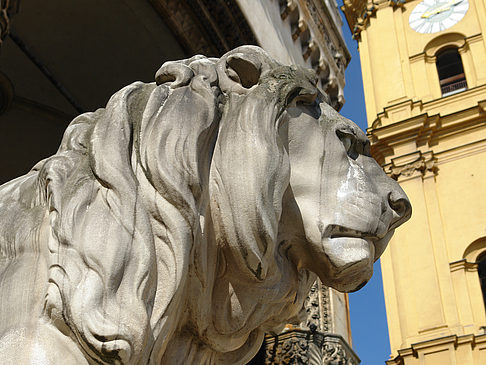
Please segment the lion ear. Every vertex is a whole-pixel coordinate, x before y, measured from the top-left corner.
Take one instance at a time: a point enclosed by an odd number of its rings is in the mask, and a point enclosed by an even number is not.
[[[230,79],[240,84],[246,88],[250,88],[258,83],[260,77],[261,71],[261,62],[256,59],[251,59],[254,57],[250,57],[241,53],[236,53],[228,57],[226,61],[226,73]]]
[[[227,53],[220,58],[216,65],[217,74],[218,74],[220,90],[224,93],[229,93],[246,94],[251,87],[258,84],[262,74],[271,68],[274,62],[266,52],[260,48],[261,47],[245,45],[247,46],[241,46]]]

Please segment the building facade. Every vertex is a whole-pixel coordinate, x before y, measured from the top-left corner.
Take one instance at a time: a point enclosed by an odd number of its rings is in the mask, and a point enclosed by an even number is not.
[[[391,350],[389,365],[486,364],[485,304],[484,267],[486,247],[486,70],[486,6],[484,0],[344,0],[343,10],[359,47],[368,120],[368,135],[372,142],[372,153],[388,174],[398,180],[411,200],[413,212],[410,222],[398,230],[381,259]]]
[[[0,150],[0,184],[25,173],[39,160],[52,154],[56,151],[65,128],[77,114],[104,106],[114,92],[136,80],[151,82],[157,69],[165,61],[190,57],[196,54],[218,57],[231,49],[244,44],[259,45],[280,62],[286,64],[298,64],[316,70],[319,80],[319,86],[326,95],[330,104],[338,111],[344,103],[345,68],[351,59],[342,36],[342,22],[335,0],[119,0],[69,2],[62,0],[50,0],[39,3],[21,0],[6,0],[0,4]],[[347,296],[324,286],[317,281],[312,290],[300,325],[289,325],[284,333],[277,336],[269,335],[253,364],[282,364],[307,363],[356,365],[360,361],[352,350]]]

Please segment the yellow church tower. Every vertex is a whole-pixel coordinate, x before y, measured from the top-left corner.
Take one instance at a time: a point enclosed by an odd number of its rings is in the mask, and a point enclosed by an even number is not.
[[[358,42],[362,69],[369,135],[372,142],[372,153],[388,174],[398,180],[412,202],[413,214],[411,220],[396,232],[381,260],[391,349],[392,353],[387,365],[486,365],[486,317],[485,312],[486,288],[486,0],[344,0],[343,10],[355,38]]]

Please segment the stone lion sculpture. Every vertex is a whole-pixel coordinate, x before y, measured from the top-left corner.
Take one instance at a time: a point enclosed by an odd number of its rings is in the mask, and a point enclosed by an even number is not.
[[[0,364],[246,364],[259,349],[265,332],[281,331],[283,325],[297,315],[316,275],[326,284],[344,292],[358,289],[372,276],[372,263],[381,255],[394,230],[411,215],[410,204],[397,183],[386,176],[370,156],[368,140],[358,127],[328,106],[316,87],[316,77],[310,70],[278,64],[257,46],[242,46],[217,59],[198,56],[185,60],[165,63],[156,74],[156,83],[133,83],[113,95],[105,108],[78,116],[69,125],[57,154],[38,163],[29,173],[0,187]]]

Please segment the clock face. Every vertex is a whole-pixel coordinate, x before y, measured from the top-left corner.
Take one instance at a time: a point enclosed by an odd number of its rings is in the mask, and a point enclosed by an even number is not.
[[[460,21],[466,13],[469,7],[468,0],[424,0],[416,6],[410,15],[409,20],[409,24],[412,29],[419,33],[436,33],[451,27]]]

